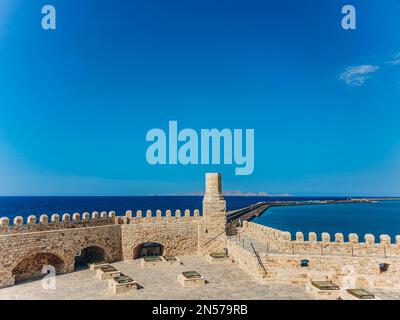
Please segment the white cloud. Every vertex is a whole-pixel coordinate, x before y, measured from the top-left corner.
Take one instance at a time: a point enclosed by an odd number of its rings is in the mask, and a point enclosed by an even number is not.
[[[392,60],[388,61],[389,64],[396,65],[400,65],[400,52],[398,53],[394,56]]]
[[[371,74],[375,73],[379,68],[379,66],[369,65],[361,65],[359,66],[354,66],[348,67],[340,74],[339,79],[343,81],[349,86],[360,86],[364,85],[365,81],[369,79],[371,76]]]

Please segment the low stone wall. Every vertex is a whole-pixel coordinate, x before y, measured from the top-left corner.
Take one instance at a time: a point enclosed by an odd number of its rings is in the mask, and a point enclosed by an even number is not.
[[[288,281],[294,284],[301,284],[314,280],[331,280],[341,286],[356,287],[396,287],[400,288],[400,260],[393,258],[384,259],[369,257],[329,256],[325,256],[308,254],[296,255],[270,254],[262,257],[262,261],[267,270],[269,275],[269,279],[277,281]],[[380,272],[379,263],[385,263],[389,265],[388,269],[384,272]],[[309,260],[309,267],[302,267],[300,262],[303,258]]]
[[[234,242],[230,240],[226,240],[226,246],[228,250],[228,254],[241,269],[252,277],[257,278],[255,279],[262,280],[264,272],[258,262],[255,256],[250,252],[239,246]]]

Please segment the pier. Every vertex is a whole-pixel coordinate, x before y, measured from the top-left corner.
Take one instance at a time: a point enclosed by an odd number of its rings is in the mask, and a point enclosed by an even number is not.
[[[227,212],[227,221],[228,223],[233,222],[240,219],[242,221],[251,219],[253,217],[258,216],[266,210],[269,206],[274,205],[274,203],[260,202],[255,204],[254,204],[247,207]]]
[[[234,233],[233,229],[240,225],[241,222],[246,221],[251,221],[254,217],[258,217],[268,209],[268,208],[276,206],[293,206],[316,205],[343,204],[358,203],[375,203],[379,201],[383,201],[398,200],[398,198],[357,198],[351,199],[326,200],[315,200],[293,201],[281,201],[261,202],[242,208],[226,212],[227,222],[227,230],[228,235],[232,235]]]

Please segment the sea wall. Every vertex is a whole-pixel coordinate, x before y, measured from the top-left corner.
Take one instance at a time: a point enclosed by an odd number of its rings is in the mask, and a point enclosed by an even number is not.
[[[337,233],[333,236],[325,232],[320,235],[322,240],[318,240],[316,232],[310,232],[306,240],[303,232],[297,232],[295,236],[295,240],[292,240],[292,236],[290,232],[279,230],[251,222],[245,221],[239,231],[242,236],[248,236],[264,243],[268,249],[270,253],[308,254],[337,255],[364,256],[362,255],[383,257],[394,256],[399,256],[400,252],[400,234],[393,239],[387,235],[380,235],[377,240],[372,234],[367,234],[361,239],[358,234],[353,233],[349,234],[346,242],[343,233]]]
[[[313,280],[330,280],[344,287],[361,287],[400,288],[400,251],[399,236],[396,237],[396,243],[392,243],[390,237],[382,235],[376,244],[372,235],[366,235],[364,241],[359,243],[357,234],[350,234],[346,243],[342,234],[335,234],[334,240],[330,242],[330,236],[326,233],[322,233],[322,241],[318,241],[315,233],[310,233],[305,241],[303,234],[299,232],[296,235],[296,240],[291,240],[291,233],[250,222],[244,222],[235,241],[228,241],[228,250],[233,259],[248,273],[258,279],[269,281],[303,285]],[[267,271],[267,275],[257,259],[254,252],[242,248],[243,241],[257,242],[259,255],[262,263]],[[308,260],[308,265],[302,265],[301,260]],[[384,263],[387,269],[381,268]]]

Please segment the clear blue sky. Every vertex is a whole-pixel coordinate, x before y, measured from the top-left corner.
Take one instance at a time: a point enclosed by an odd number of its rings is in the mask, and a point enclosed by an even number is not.
[[[223,172],[224,189],[302,195],[400,195],[400,1],[352,1],[180,0],[108,0],[0,0],[0,195],[130,195],[202,191],[205,171]],[[255,170],[251,176],[235,176],[233,166],[150,166],[145,159],[147,131],[155,127],[167,128],[168,120],[177,120],[181,128],[255,128]],[[341,7],[349,2],[357,8],[357,31],[341,30]],[[57,8],[57,31],[41,30],[41,6],[52,3]]]

